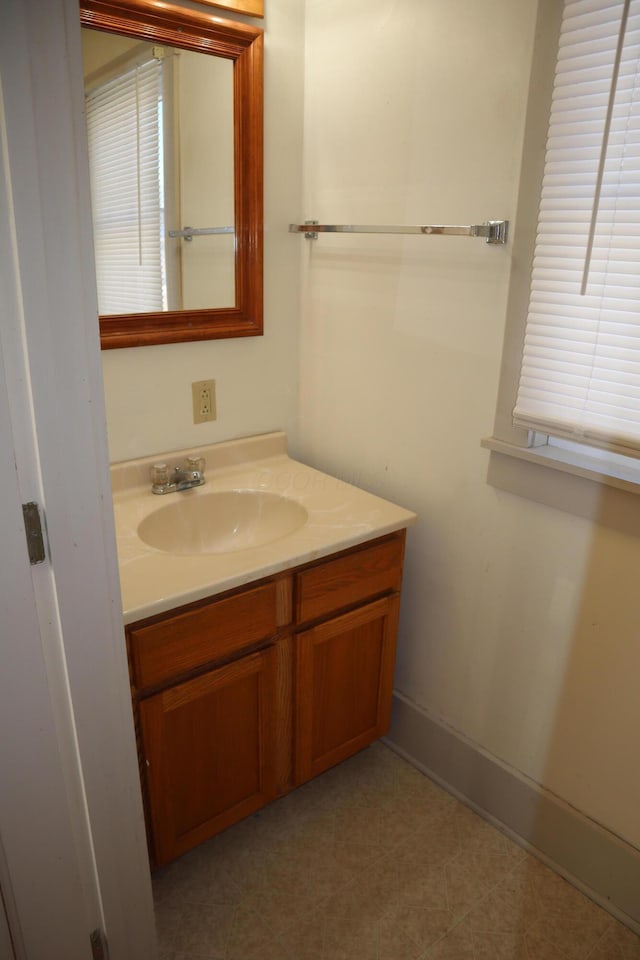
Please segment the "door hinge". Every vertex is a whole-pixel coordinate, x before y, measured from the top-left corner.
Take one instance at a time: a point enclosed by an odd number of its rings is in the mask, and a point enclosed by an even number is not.
[[[42,523],[39,505],[35,502],[29,502],[22,505],[29,560],[31,565],[39,564],[45,561],[46,555]]]
[[[109,960],[109,952],[107,940],[104,931],[100,929],[95,929],[90,935],[90,940],[93,960]]]

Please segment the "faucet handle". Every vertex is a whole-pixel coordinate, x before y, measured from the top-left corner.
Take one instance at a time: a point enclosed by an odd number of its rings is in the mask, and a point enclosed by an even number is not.
[[[163,462],[159,462],[152,465],[150,469],[150,474],[151,480],[154,485],[160,485],[168,483],[170,479],[169,476],[169,468],[167,464]]]
[[[188,456],[186,459],[186,466],[187,470],[195,472],[203,473],[205,468],[206,462],[203,457],[193,456]]]

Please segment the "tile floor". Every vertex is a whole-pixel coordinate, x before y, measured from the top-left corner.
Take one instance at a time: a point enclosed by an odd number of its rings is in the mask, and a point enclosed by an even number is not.
[[[588,960],[640,960],[640,938],[380,743],[377,744],[155,873],[153,880],[161,960]]]

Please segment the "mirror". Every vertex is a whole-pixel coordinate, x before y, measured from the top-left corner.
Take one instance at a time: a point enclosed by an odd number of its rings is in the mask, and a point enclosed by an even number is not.
[[[85,93],[99,313],[104,314],[235,307],[235,280],[233,63],[223,58],[83,28],[82,35]]]
[[[152,0],[81,0],[81,22],[88,30],[84,42],[88,105],[113,85],[114,73],[141,74],[136,64],[156,65],[163,75],[164,94],[154,108],[162,147],[159,152],[163,202],[152,211],[154,256],[145,254],[146,221],[139,217],[129,238],[136,250],[136,265],[163,262],[152,300],[144,293],[149,309],[128,306],[117,289],[109,294],[99,278],[100,298],[107,311],[99,316],[102,349],[262,334],[262,31],[258,28]],[[100,202],[110,217],[123,192],[120,186],[110,192],[107,177],[93,173],[92,180],[102,188],[102,202],[94,190],[94,217],[97,222]],[[116,129],[117,157],[124,156],[125,135]],[[135,79],[134,97],[138,101],[142,81]],[[144,287],[148,279],[136,275],[135,282]],[[141,208],[141,187],[133,204]],[[196,99],[198,103],[197,122],[193,118]],[[141,169],[140,154],[133,162]],[[100,241],[96,230],[97,260]],[[183,230],[192,227],[192,239]],[[183,234],[170,238],[169,231]],[[90,147],[92,135],[89,109]]]

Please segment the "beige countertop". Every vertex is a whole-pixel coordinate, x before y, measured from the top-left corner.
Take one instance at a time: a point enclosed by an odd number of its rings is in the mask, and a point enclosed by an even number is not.
[[[417,520],[414,513],[287,457],[286,435],[276,432],[112,465],[111,474],[124,620],[127,624],[230,589],[410,526]],[[297,530],[269,543],[229,552],[177,555],[150,547],[138,537],[138,525],[150,514],[182,497],[197,498],[213,492],[239,491],[271,492],[295,501],[305,508],[309,518]],[[187,491],[158,496],[150,492],[149,467],[160,459],[176,464],[190,453],[206,458],[206,484]]]

